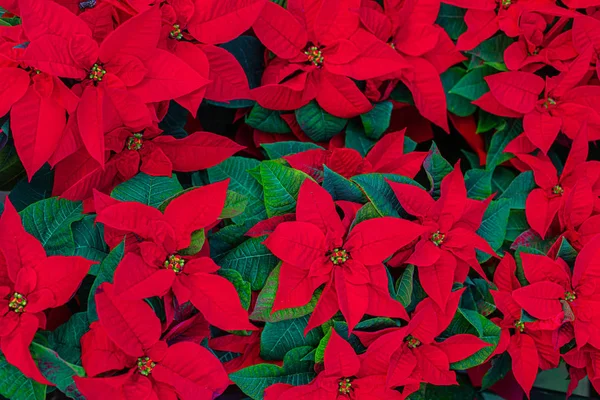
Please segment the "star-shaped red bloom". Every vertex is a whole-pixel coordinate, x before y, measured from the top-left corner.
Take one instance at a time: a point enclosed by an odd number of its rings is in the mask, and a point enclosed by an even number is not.
[[[555,261],[545,256],[523,253],[521,255],[524,274],[529,284],[516,290],[511,294],[514,301],[533,317],[542,320],[547,320],[555,329],[566,323],[572,324],[575,338],[578,347],[582,347],[587,343],[600,349],[600,303],[599,299],[600,289],[596,285],[597,277],[600,272],[600,265],[597,261],[600,254],[600,236],[596,236],[581,251],[577,257],[572,274],[567,264],[560,258]]]
[[[106,234],[112,236],[110,243],[121,241],[125,233],[133,233],[142,239],[135,249],[129,249],[115,271],[114,280],[116,294],[128,299],[141,299],[154,296],[165,296],[165,306],[169,321],[173,315],[172,297],[173,293],[180,304],[190,301],[202,312],[209,323],[225,330],[257,329],[248,321],[248,314],[242,307],[234,286],[226,279],[214,273],[220,268],[208,257],[182,255],[180,252],[190,246],[192,234],[197,231],[210,226],[216,222],[224,206],[228,180],[191,190],[172,200],[162,213],[157,209],[135,202],[121,202],[105,207],[98,213],[97,222],[103,222],[111,231]],[[115,235],[114,229],[122,233]]]
[[[109,398],[123,400],[135,398],[179,398],[183,400],[211,400],[222,393],[228,385],[229,381],[226,373],[218,359],[206,349],[194,342],[181,342],[171,345],[161,339],[161,323],[150,306],[142,300],[125,300],[115,295],[112,285],[106,283],[101,285],[95,295],[99,320],[91,325],[91,330],[82,337],[82,363],[89,377],[85,378],[77,377],[73,378],[78,388],[87,399],[98,400]]]
[[[71,298],[90,268],[92,262],[81,257],[47,256],[42,244],[34,237],[25,231],[20,218],[11,202],[7,198],[4,211],[0,219],[0,325],[2,329],[0,333],[0,348],[7,361],[17,367],[25,375],[41,383],[50,384],[42,375],[30,354],[29,347],[38,328],[45,328],[46,320],[44,310],[63,305]]]
[[[423,300],[417,307],[408,325],[400,328],[391,328],[372,333],[356,332],[363,344],[368,345],[367,352],[362,355],[364,362],[371,360],[365,367],[381,371],[387,376],[386,385],[390,387],[404,387],[402,392],[404,397],[419,389],[419,385],[423,382],[435,385],[449,385],[456,384],[456,376],[454,371],[450,370],[450,364],[465,359],[485,347],[491,345],[470,334],[458,334],[441,341],[435,340],[448,326],[456,312],[461,295],[464,289],[452,293],[445,308],[441,309],[430,299]]]
[[[386,375],[377,368],[373,369],[373,360],[369,359],[365,362],[363,357],[356,355],[350,344],[341,338],[336,331],[332,330],[330,338],[324,353],[324,370],[318,374],[316,378],[307,385],[293,386],[286,384],[276,384],[269,387],[265,392],[265,400],[293,400],[300,399],[339,400],[343,399],[362,400],[402,400],[403,396],[397,391],[387,388],[385,384]]]
[[[306,331],[322,324],[340,310],[346,319],[350,330],[358,323],[364,314],[406,318],[406,313],[401,304],[390,297],[386,270],[382,262],[400,248],[407,245],[423,233],[424,228],[410,221],[390,217],[376,218],[358,223],[346,236],[347,230],[337,213],[334,202],[327,191],[308,178],[300,188],[296,210],[296,222],[282,222],[265,241],[265,245],[283,262],[273,310],[302,306],[309,302],[314,291],[325,283],[325,288],[309,321]]]
[[[493,255],[494,251],[485,240],[476,233],[489,201],[468,200],[463,176],[457,163],[453,171],[445,177],[441,184],[441,197],[436,201],[425,190],[413,185],[388,181],[403,208],[410,214],[416,216],[425,230],[414,246],[406,249],[395,257],[391,264],[411,263],[419,267],[419,278],[424,290],[439,306],[443,308],[451,291],[453,282],[464,282],[471,267],[485,279],[485,274],[476,258],[475,248]]]
[[[515,276],[516,266],[514,259],[509,253],[505,253],[504,257],[496,269],[493,282],[499,290],[490,290],[497,308],[503,313],[503,320],[496,321],[502,329],[501,338],[497,348],[491,356],[502,353],[507,350],[511,357],[512,371],[517,381],[528,396],[537,375],[538,368],[545,370],[557,367],[560,360],[560,354],[554,343],[552,330],[547,327],[544,321],[536,321],[532,322],[522,321],[522,307],[513,299],[512,294],[522,286]]]

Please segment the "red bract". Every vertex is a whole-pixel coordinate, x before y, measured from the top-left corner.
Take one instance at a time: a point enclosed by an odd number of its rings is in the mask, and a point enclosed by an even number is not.
[[[394,267],[404,263],[415,264],[419,269],[419,279],[424,290],[440,307],[444,308],[451,291],[453,282],[464,282],[471,267],[485,279],[485,274],[476,258],[475,248],[495,256],[495,253],[488,243],[475,232],[481,223],[482,218],[489,201],[475,201],[467,198],[465,184],[458,163],[452,172],[445,177],[441,184],[441,197],[436,201],[425,190],[413,185],[388,181],[404,210],[418,218],[422,232],[415,244],[403,249],[391,262]]]
[[[383,373],[387,377],[386,384],[390,388],[403,386],[403,398],[419,389],[421,382],[437,385],[457,385],[455,372],[450,370],[450,364],[465,359],[490,344],[470,334],[458,334],[441,341],[434,340],[447,328],[457,310],[459,300],[463,290],[452,293],[445,308],[440,309],[429,299],[423,300],[417,307],[408,325],[400,328],[390,328],[374,333],[357,333],[363,344],[368,345],[367,352],[362,355],[364,368],[372,368]]]
[[[318,180],[322,180],[323,174],[322,169],[324,165],[341,175],[347,178],[360,174],[371,173],[386,173],[403,175],[412,178],[418,173],[427,154],[426,152],[411,152],[404,155],[404,136],[405,130],[387,134],[375,144],[364,159],[356,150],[347,148],[335,148],[331,150],[314,149],[282,157],[294,168],[301,170]]]
[[[393,400],[402,400],[403,396],[397,391],[387,388],[385,384],[386,377],[369,359],[365,361],[363,356],[356,355],[350,344],[341,338],[336,331],[332,329],[330,338],[324,353],[324,368],[311,383],[295,387],[285,384],[276,384],[269,387],[265,392],[265,400],[286,400],[307,399],[334,400],[342,398],[372,400],[386,399]]]
[[[2,329],[0,333],[0,348],[7,361],[15,366],[25,375],[39,382],[52,385],[41,373],[30,354],[29,347],[38,328],[45,328],[46,322],[44,310],[65,304],[73,295],[93,263],[81,257],[47,256],[42,244],[34,237],[25,231],[20,218],[10,201],[6,199],[4,211],[0,219],[0,325]]]
[[[560,177],[550,159],[542,154],[535,156],[524,154],[516,154],[517,158],[533,170],[535,182],[539,187],[530,192],[526,201],[526,216],[530,227],[544,239],[556,215],[558,214],[561,227],[568,225],[575,226],[581,224],[590,213],[594,206],[595,198],[591,187],[597,179],[596,166],[586,162],[588,151],[586,131],[585,127],[574,141],[570,152]],[[566,216],[564,211],[568,208],[572,212]],[[577,188],[576,192],[571,192]]]
[[[20,60],[23,52],[23,48],[15,48],[19,43],[0,38],[0,48],[4,54],[0,61],[0,85],[3,89],[4,94],[0,99],[0,115],[6,115],[10,109],[12,134],[14,138],[15,146],[29,178],[46,162],[50,159],[56,150],[67,122],[66,113],[74,113],[79,99],[61,80],[56,77],[31,67]],[[23,33],[20,27],[13,27],[13,31],[19,30],[18,34],[19,38]]]
[[[496,269],[494,276],[494,283],[498,289],[490,291],[497,307],[503,314],[503,318],[499,324],[502,329],[501,341],[493,354],[499,354],[507,350],[511,357],[512,371],[517,381],[528,396],[535,380],[539,367],[543,370],[556,368],[560,360],[560,354],[554,345],[552,330],[544,330],[545,326],[539,322],[522,321],[522,308],[513,298],[512,293],[522,287],[515,276],[516,266],[514,259],[510,254],[505,253],[504,257]],[[525,253],[521,256],[528,257]]]
[[[261,337],[260,332],[255,331],[249,336],[227,335],[209,339],[209,344],[210,348],[219,351],[224,351],[236,353],[240,353],[240,356],[224,363],[224,367],[227,373],[232,373],[246,367],[263,363],[269,363],[281,366],[283,361],[277,361],[263,360],[260,356],[260,349]]]
[[[351,331],[365,314],[404,318],[408,316],[400,303],[392,299],[389,294],[386,271],[382,262],[400,248],[408,244],[422,233],[424,228],[405,220],[389,217],[371,219],[357,224],[346,237],[346,230],[337,213],[331,196],[317,184],[308,179],[301,185],[296,210],[296,222],[281,222],[264,243],[282,262],[277,293],[272,311],[304,305],[309,302],[314,291],[323,284],[327,284],[306,327],[306,332],[330,319],[340,309]]]
[[[192,172],[213,167],[243,148],[226,137],[206,132],[195,132],[184,138],[180,139],[165,135],[160,136],[161,131],[154,125],[140,131],[136,131],[122,126],[105,134],[106,161],[103,167],[82,148],[56,165],[53,194],[72,200],[83,200],[90,197],[93,189],[106,193],[116,185],[135,176],[140,171],[152,176],[171,176],[173,171]]]
[[[125,300],[115,295],[111,285],[105,283],[99,287],[95,297],[98,311],[99,322],[92,324],[90,331],[82,337],[82,362],[90,378],[74,377],[78,388],[87,399],[93,399],[170,398],[211,400],[220,395],[228,385],[227,375],[219,361],[206,349],[196,343],[182,342],[170,346],[164,341],[160,340],[161,330],[160,322],[149,305],[142,300],[134,301]],[[125,373],[116,376],[121,371]]]
[[[394,72],[383,78],[393,79],[393,84],[400,78],[412,92],[415,104],[421,114],[448,132],[446,96],[439,75],[445,71],[451,66],[466,59],[456,49],[445,31],[440,27],[434,24],[439,12],[439,1],[421,0],[407,2],[395,0],[385,2],[385,8],[381,7],[376,1],[362,1],[359,13],[362,24],[380,40],[387,43],[405,58],[412,68]],[[395,85],[382,86],[380,82],[373,82],[379,91],[383,89],[386,98]]]
[[[587,345],[579,349],[580,348],[575,348],[569,351],[562,356],[569,367],[569,376],[570,380],[567,393],[567,397],[571,395],[573,391],[578,385],[579,381],[587,376],[596,390],[600,389],[600,350]]]
[[[248,320],[248,314],[242,307],[236,291],[231,283],[214,273],[220,268],[209,257],[186,256],[179,253],[190,246],[193,233],[215,224],[224,206],[228,180],[189,191],[171,201],[162,213],[156,209],[139,203],[127,202],[110,205],[100,211],[96,220],[113,229],[123,232],[130,232],[143,238],[136,251],[127,252],[117,268],[114,276],[115,294],[127,299],[141,299],[154,296],[164,296],[169,323],[173,314],[173,293],[180,304],[189,301],[202,312],[207,321],[211,324],[226,330],[256,329]]]
[[[457,45],[458,50],[470,50],[492,36],[499,30],[503,31],[508,37],[517,37],[521,32],[519,24],[520,20],[532,13],[548,16],[573,17],[576,13],[557,6],[555,0],[446,0],[442,2],[468,9],[464,19],[468,29],[458,38]]]
[[[575,138],[577,134],[583,127],[583,122],[587,121],[589,140],[596,140],[600,135],[600,115],[595,110],[596,99],[600,96],[600,86],[577,86],[588,70],[591,56],[589,52],[580,56],[572,62],[569,68],[555,78],[547,78],[545,85],[543,79],[536,75],[524,72],[507,72],[491,75],[485,78],[491,90],[473,103],[485,110],[496,115],[511,117],[519,117],[524,115],[523,126],[526,137],[545,154],[556,139],[560,130],[571,138]],[[545,92],[542,99],[538,99],[545,87]]]
[[[513,299],[530,315],[541,320],[546,320],[556,328],[565,323],[572,324],[576,342],[579,348],[588,343],[595,347],[600,347],[598,295],[600,291],[596,286],[598,271],[597,261],[600,250],[600,237],[596,237],[584,247],[577,257],[574,269],[572,273],[565,262],[560,259],[556,261],[544,256],[521,253],[523,270],[529,285],[515,290],[512,295]]]
[[[230,1],[226,3],[186,0],[188,1],[168,1],[162,5],[163,25],[159,42],[159,47],[167,49],[211,81],[208,85],[192,93],[175,100],[190,111],[195,116],[203,96],[211,100],[222,102],[238,99],[250,99],[250,92],[246,75],[236,58],[226,50],[213,44],[227,42],[242,34],[255,21],[265,2],[264,0],[252,1]],[[193,44],[182,39],[196,39],[202,44]]]
[[[336,116],[347,118],[369,111],[372,105],[351,79],[364,80],[385,75],[408,66],[402,57],[385,43],[359,26],[360,22],[356,11],[360,5],[360,0],[343,1],[339,0],[290,0],[287,9],[268,1],[253,27],[257,36],[266,47],[276,55],[269,63],[263,75],[261,87],[252,90],[253,97],[263,107],[275,110],[294,110],[307,104],[310,100],[315,99],[324,110]]]
[[[93,158],[104,166],[104,133],[116,127],[124,125],[136,130],[149,126],[151,122],[151,115],[145,103],[174,99],[192,92],[208,84],[207,80],[178,58],[168,52],[157,48],[160,32],[160,10],[154,7],[128,20],[111,33],[98,45],[85,23],[62,7],[47,0],[36,2],[28,0],[20,2],[24,28],[30,41],[23,55],[24,61],[40,70],[62,78],[72,78],[82,81],[72,89],[81,96],[73,122],[77,135],[64,139],[72,141],[79,135],[82,143]],[[64,155],[72,153],[77,147],[71,146],[72,151]]]

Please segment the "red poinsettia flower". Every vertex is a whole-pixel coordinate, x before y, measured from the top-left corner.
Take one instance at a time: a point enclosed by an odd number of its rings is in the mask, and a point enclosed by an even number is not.
[[[586,162],[588,154],[587,131],[584,127],[573,143],[560,177],[550,158],[541,154],[534,156],[526,154],[516,154],[516,158],[533,170],[535,182],[539,187],[530,192],[526,201],[526,218],[532,229],[544,239],[557,214],[563,227],[569,224],[581,224],[588,210],[594,206],[595,198],[590,180],[597,180],[596,167]],[[566,216],[564,212],[567,208],[572,211],[572,206],[577,205],[576,213]],[[572,197],[572,191],[577,187],[576,193],[577,197]],[[567,198],[570,202],[567,207]]]
[[[54,153],[62,136],[67,120],[66,115],[75,111],[79,99],[61,80],[56,77],[33,68],[21,60],[24,49],[18,46],[20,40],[30,32],[29,26],[25,25],[23,30],[20,25],[10,28],[14,37],[14,42],[5,36],[0,38],[0,46],[3,56],[0,60],[0,85],[3,89],[3,95],[0,99],[0,115],[5,115],[10,111],[10,120],[12,136],[20,159],[30,179]]]
[[[384,97],[387,97],[399,79],[403,81],[412,93],[416,107],[422,115],[448,132],[446,97],[439,75],[455,64],[465,60],[464,56],[455,49],[451,40],[443,29],[435,24],[439,10],[439,5],[427,0],[420,0],[408,2],[399,0],[385,1],[383,9],[375,0],[362,1],[359,13],[362,24],[380,40],[385,42],[403,56],[412,68],[395,72],[381,79],[393,79],[387,87],[376,80],[372,82],[378,87],[378,91],[384,90]]]
[[[596,282],[598,274],[597,260],[600,249],[600,237],[596,237],[584,247],[577,257],[572,274],[567,264],[560,258],[555,261],[545,256],[521,253],[524,274],[530,285],[516,289],[511,296],[526,312],[535,318],[542,320],[546,320],[556,328],[565,323],[570,323],[573,327],[575,339],[579,348],[587,343],[600,348],[599,304],[598,295],[600,291],[597,287]]]
[[[457,385],[455,371],[450,370],[450,364],[464,359],[490,345],[475,336],[468,334],[458,334],[441,341],[435,340],[448,326],[456,312],[461,295],[464,289],[452,293],[445,308],[441,309],[428,298],[419,303],[408,325],[404,327],[386,329],[372,333],[360,332],[356,333],[362,343],[368,346],[366,353],[362,355],[364,363],[371,361],[364,366],[385,371],[383,376],[387,375],[386,386],[391,387],[404,387],[402,393],[404,398],[419,389],[421,382],[437,385]]]
[[[419,269],[419,280],[425,291],[440,307],[444,308],[452,289],[453,282],[464,282],[471,267],[485,279],[485,274],[476,258],[475,248],[495,256],[495,253],[488,243],[476,233],[489,202],[472,200],[467,198],[464,180],[458,163],[452,172],[441,181],[441,197],[436,201],[425,190],[413,185],[388,181],[402,207],[410,214],[416,216],[424,231],[414,245],[403,249],[391,262],[392,267],[407,263],[416,265]]]
[[[404,155],[404,138],[405,130],[389,133],[376,143],[364,159],[356,150],[348,148],[334,148],[330,150],[314,149],[282,157],[294,168],[303,171],[318,180],[322,180],[323,174],[322,170],[324,165],[343,176],[349,178],[355,175],[370,173],[386,173],[403,175],[412,178],[418,173],[427,154],[426,152],[411,152]]]
[[[576,15],[574,12],[558,6],[555,0],[444,0],[445,3],[468,9],[464,17],[468,30],[458,38],[457,47],[460,51],[470,50],[492,36],[499,30],[503,31],[508,37],[517,37],[522,32],[519,23],[521,19],[531,13],[547,16],[572,17]]]
[[[402,400],[403,396],[397,391],[388,388],[385,384],[386,376],[376,369],[370,359],[365,362],[361,356],[356,355],[351,345],[339,336],[340,335],[333,329],[324,353],[324,368],[313,381],[306,385],[296,386],[285,384],[276,384],[269,387],[265,390],[265,400],[285,400],[308,399],[329,400],[344,399],[377,400],[381,399],[392,400]]]
[[[124,299],[115,295],[112,285],[103,283],[95,294],[99,322],[92,323],[90,331],[82,337],[82,361],[89,378],[74,377],[77,387],[87,399],[127,399],[136,398],[212,400],[223,392],[228,385],[228,377],[221,364],[208,350],[194,342],[180,342],[169,346],[167,342],[160,340],[161,332],[161,324],[151,307],[142,300],[133,301]]]
[[[568,365],[569,375],[570,380],[567,393],[567,397],[571,395],[574,390],[578,385],[580,380],[587,377],[597,392],[600,388],[600,350],[591,346],[587,345],[579,349],[580,348],[575,348],[562,355],[563,358]]]
[[[382,262],[400,248],[408,244],[422,233],[424,228],[406,220],[390,217],[376,218],[358,223],[347,235],[332,198],[327,191],[308,178],[300,188],[296,210],[296,221],[280,223],[264,242],[271,252],[283,261],[273,311],[305,305],[309,302],[314,291],[323,284],[327,284],[306,327],[306,332],[330,319],[340,309],[351,331],[365,314],[403,318],[407,317],[406,312],[400,303],[392,299],[389,293],[386,270]]]
[[[201,311],[208,322],[224,330],[256,329],[248,320],[248,314],[242,307],[235,288],[228,280],[215,274],[221,268],[208,257],[188,256],[179,254],[190,246],[193,233],[209,226],[216,222],[224,206],[229,180],[191,190],[172,200],[162,213],[157,209],[135,202],[120,202],[106,207],[99,211],[96,221],[121,232],[130,232],[142,238],[136,250],[127,252],[115,271],[114,278],[114,288],[115,294],[128,299],[140,299],[156,296],[164,296],[169,323],[172,319],[173,311],[173,293],[180,305],[190,300],[194,306]]]
[[[159,7],[153,7],[123,23],[98,45],[92,36],[90,28],[80,19],[61,6],[48,0],[37,1],[28,0],[20,2],[23,26],[35,26],[35,30],[28,35],[30,41],[23,55],[23,60],[36,68],[62,78],[73,78],[82,81],[72,89],[81,96],[74,120],[82,143],[93,158],[100,164],[104,165],[104,133],[123,124],[136,130],[151,125],[151,116],[145,104],[173,99],[192,92],[208,84],[208,80],[200,75],[177,57],[164,50],[157,48],[161,26],[161,17]],[[47,15],[60,15],[60,18],[47,18]]]
[[[261,87],[251,90],[255,100],[263,107],[275,110],[295,110],[315,99],[324,110],[339,117],[348,118],[367,112],[373,106],[352,80],[364,80],[382,76],[407,67],[406,63],[399,54],[371,33],[359,27],[359,16],[356,12],[360,5],[360,0],[341,1],[313,0],[306,1],[290,0],[287,9],[268,1],[253,26],[255,34],[267,48],[276,55],[269,63],[263,75]]]
[[[500,342],[493,355],[502,353],[507,350],[511,357],[512,371],[517,381],[528,397],[538,372],[538,368],[544,370],[556,368],[560,360],[560,353],[555,347],[553,339],[553,332],[549,330],[538,321],[529,322],[522,320],[522,308],[512,297],[512,293],[522,287],[515,276],[516,270],[516,264],[514,259],[509,253],[505,253],[504,257],[496,269],[493,282],[499,290],[490,290],[497,308],[503,313],[503,318],[498,325],[502,328],[502,332]]]
[[[554,78],[547,78],[545,84],[543,78],[531,73],[513,71],[490,75],[485,78],[491,90],[473,103],[488,112],[501,116],[517,118],[523,116],[523,126],[525,135],[533,145],[546,154],[560,131],[574,140],[586,121],[589,132],[587,140],[597,140],[600,136],[600,115],[595,110],[595,100],[600,94],[600,86],[576,86],[583,78],[589,67],[591,52],[579,56],[567,70]],[[538,99],[544,89],[545,93],[542,99]]]
[[[533,73],[546,65],[552,66],[559,71],[563,71],[567,69],[568,65],[567,61],[571,60],[577,57],[578,53],[573,44],[571,31],[561,32],[565,24],[570,20],[564,17],[557,23],[546,33],[547,23],[542,15],[534,13],[529,13],[522,16],[520,22],[520,27],[522,32],[518,40],[508,46],[504,52],[504,60],[506,65],[509,70],[520,70]]]
[[[210,83],[206,86],[175,100],[191,112],[194,116],[203,97],[214,101],[223,102],[239,99],[249,99],[251,96],[247,77],[243,69],[235,57],[225,49],[216,45],[236,38],[249,28],[258,16],[264,5],[264,0],[218,4],[214,2],[197,2],[187,1],[168,1],[161,6],[163,22],[159,47],[164,48],[176,55],[201,74],[209,79]],[[183,40],[195,38],[202,43],[196,44]],[[218,19],[218,23],[214,22],[210,19]]]
[[[53,194],[71,200],[83,200],[90,197],[93,189],[103,192],[107,192],[118,184],[133,177],[140,171],[152,176],[171,176],[173,171],[190,172],[206,169],[218,164],[243,148],[228,138],[207,132],[195,132],[186,137],[179,139],[166,135],[159,135],[163,132],[154,125],[140,131],[136,131],[126,127],[120,127],[105,134],[106,161],[103,167],[82,148],[56,165]]]
[[[0,219],[0,325],[2,329],[0,333],[0,348],[7,361],[18,368],[24,375],[42,383],[52,385],[41,373],[30,354],[29,347],[38,328],[45,328],[46,322],[45,310],[63,305],[72,297],[90,268],[92,262],[81,257],[47,256],[41,243],[24,229],[20,217],[8,198],[5,202],[5,208]]]

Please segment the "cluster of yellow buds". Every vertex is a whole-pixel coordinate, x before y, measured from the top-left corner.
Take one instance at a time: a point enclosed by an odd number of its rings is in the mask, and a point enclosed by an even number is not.
[[[164,263],[164,267],[167,269],[173,270],[174,272],[178,273],[182,271],[185,263],[185,260],[180,256],[176,254],[172,255],[170,255]]]
[[[145,356],[147,357],[142,357],[138,358],[137,363],[137,368],[141,375],[145,376],[149,376],[156,365],[156,363],[152,361],[149,357]]]
[[[143,144],[143,137],[142,133],[135,133],[127,139],[127,149],[130,150],[139,150],[142,148]]]
[[[346,250],[339,248],[335,248],[331,253],[330,257],[330,261],[335,265],[339,265],[342,264],[348,260],[349,256]]]
[[[323,64],[324,58],[322,54],[322,51],[316,46],[311,46],[303,53],[308,56],[307,57],[309,62],[318,67],[319,67]]]
[[[177,40],[181,40],[183,38],[182,31],[179,24],[175,24],[174,23],[173,28],[170,32],[170,37]]]
[[[446,235],[442,233],[439,232],[441,231],[437,231],[432,234],[431,239],[435,246],[439,246],[438,247],[442,245],[445,239]]]
[[[19,293],[15,292],[10,299],[8,306],[11,309],[16,313],[20,313],[24,312],[27,301],[26,297]]]
[[[351,381],[353,381],[349,378],[344,378],[339,381],[339,387],[338,392],[343,395],[349,395],[352,390],[352,385]]]
[[[89,78],[95,82],[101,82],[103,78],[106,73],[106,72],[100,64],[96,63],[92,66],[92,67],[90,71]]]

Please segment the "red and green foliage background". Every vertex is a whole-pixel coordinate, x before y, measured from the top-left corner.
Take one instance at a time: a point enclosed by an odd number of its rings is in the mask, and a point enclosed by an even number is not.
[[[7,192],[0,219],[0,398],[17,399],[357,399],[521,399],[529,396],[539,371],[562,367],[571,392],[585,376],[600,390],[600,165],[595,141],[600,139],[600,0],[0,0],[0,190]]]

